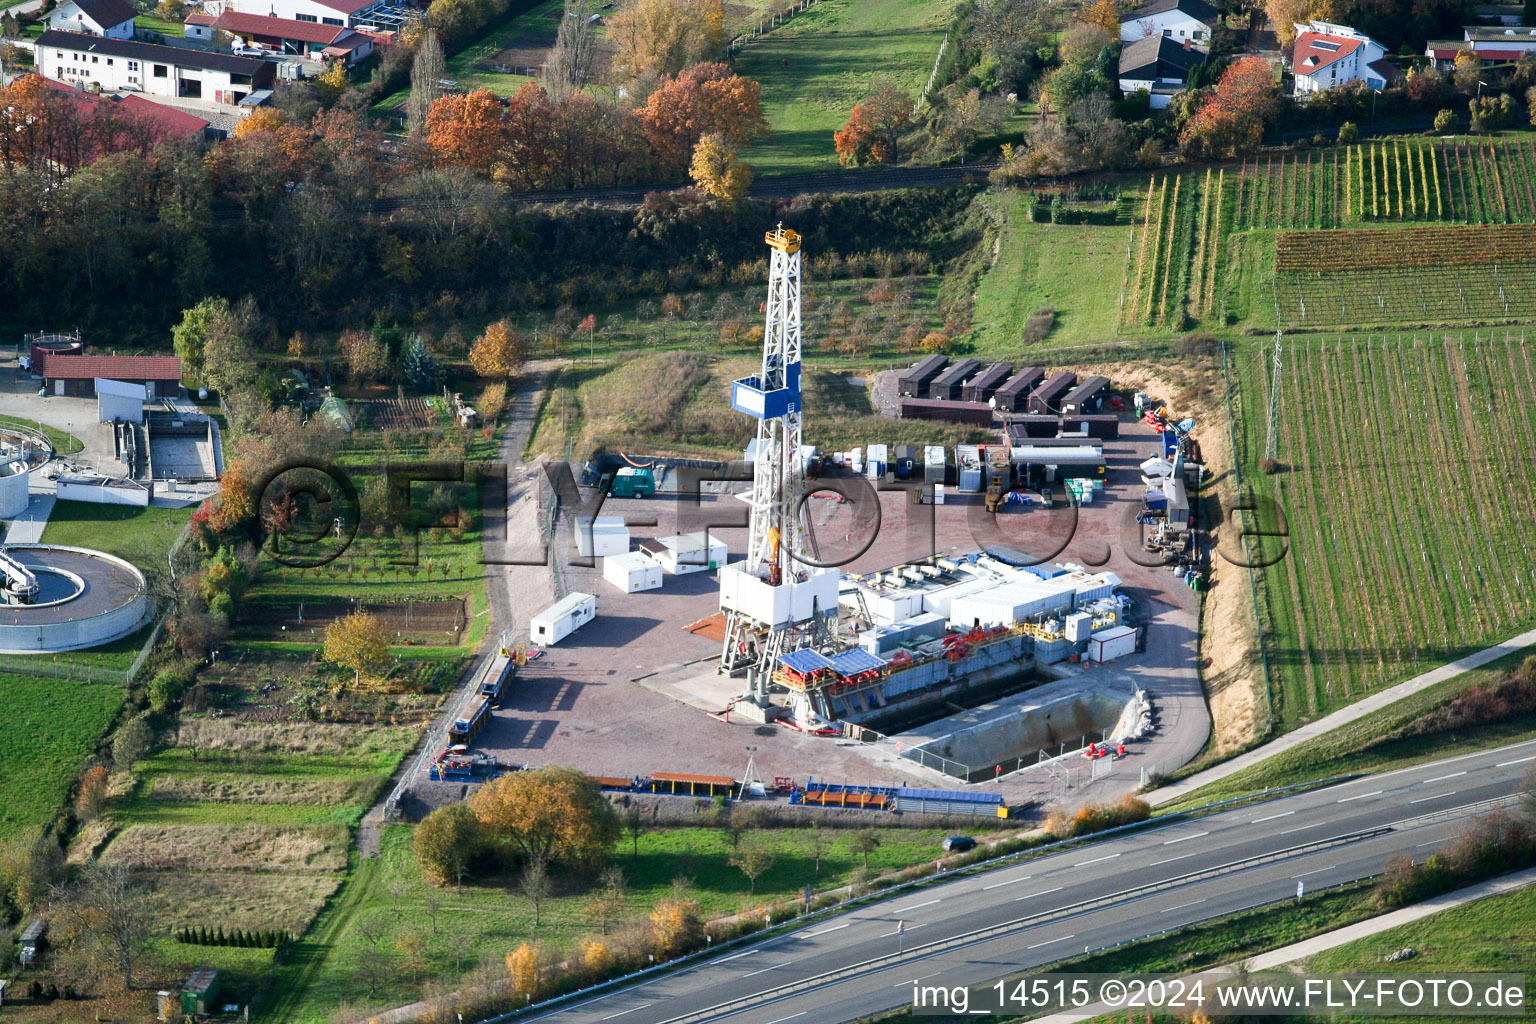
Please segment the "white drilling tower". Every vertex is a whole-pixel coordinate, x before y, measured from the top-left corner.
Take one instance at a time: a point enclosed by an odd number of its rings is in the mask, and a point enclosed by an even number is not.
[[[807,644],[821,627],[821,615],[836,614],[839,573],[834,569],[813,567],[796,558],[804,550],[801,508],[805,495],[805,461],[802,451],[801,332],[801,240],[797,233],[781,226],[765,235],[771,253],[762,360],[759,374],[732,382],[731,407],[755,418],[758,422],[750,497],[751,519],[746,559],[721,568],[721,607],[727,616],[720,671],[729,674],[748,668],[752,700],[766,706],[767,681],[780,656]]]

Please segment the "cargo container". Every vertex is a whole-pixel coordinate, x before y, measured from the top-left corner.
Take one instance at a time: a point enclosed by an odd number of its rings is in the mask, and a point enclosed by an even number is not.
[[[949,361],[947,356],[939,355],[931,355],[919,361],[898,376],[898,396],[920,398],[927,397],[932,381],[941,374]]]
[[[1119,438],[1120,418],[1111,412],[1100,414],[1076,415],[1063,416],[1063,430],[1075,431],[1086,425],[1088,435],[1101,440],[1110,440]]]
[[[933,399],[954,401],[960,399],[964,384],[983,367],[979,359],[967,358],[954,363],[932,380],[927,397]]]
[[[964,401],[985,403],[989,402],[998,389],[1011,375],[1012,367],[1005,363],[993,363],[981,371],[964,384],[960,398]]]
[[[1072,415],[1096,414],[1109,397],[1109,380],[1102,376],[1090,376],[1081,382],[1069,393],[1061,399],[1061,410],[1063,414]]]
[[[622,516],[599,516],[595,518],[582,516],[576,518],[573,530],[573,545],[582,557],[605,557],[628,551],[630,544],[630,535]]]
[[[890,467],[898,480],[905,480],[913,478],[917,464],[917,450],[915,445],[909,444],[901,444],[894,447]]]
[[[603,560],[603,578],[622,592],[630,593],[661,588],[662,584],[662,567],[645,551],[634,551],[608,556]]]
[[[611,496],[620,498],[651,497],[655,492],[655,480],[651,468],[626,467],[619,468],[612,478],[609,492]]]
[[[993,411],[989,404],[935,399],[913,399],[903,398],[900,404],[899,417],[907,419],[935,420],[969,424],[986,427],[992,425]]]
[[[1044,379],[1044,370],[1037,367],[1028,367],[1020,370],[998,387],[992,398],[992,403],[1000,412],[1009,412],[1022,411],[1026,403],[1027,397]]]
[[[872,444],[867,446],[865,468],[865,476],[874,480],[883,479],[886,474],[889,459],[887,446],[883,444]]]
[[[596,614],[596,596],[576,591],[555,604],[532,616],[530,620],[530,639],[533,643],[550,645],[560,642],[577,629],[593,620]]]
[[[675,575],[714,570],[725,564],[727,557],[727,545],[704,530],[692,533],[660,538],[639,544],[639,549],[648,554],[668,573]]]
[[[923,479],[925,484],[935,484],[942,485],[946,480],[946,453],[943,446],[930,445],[924,447],[924,466]]]
[[[1076,384],[1076,374],[1070,371],[1062,371],[1053,375],[1028,395],[1026,411],[1033,414],[1058,413],[1060,401]]]
[[[1094,662],[1103,662],[1136,652],[1137,629],[1129,626],[1115,626],[1094,633],[1089,637],[1084,659]]]

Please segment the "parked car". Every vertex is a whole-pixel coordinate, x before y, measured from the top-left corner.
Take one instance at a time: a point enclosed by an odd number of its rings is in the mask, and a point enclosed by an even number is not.
[[[974,849],[977,844],[973,838],[965,836],[951,836],[942,841],[942,849],[948,853],[962,853]]]

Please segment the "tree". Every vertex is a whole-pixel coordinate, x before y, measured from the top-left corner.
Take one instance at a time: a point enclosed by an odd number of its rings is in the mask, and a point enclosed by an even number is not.
[[[542,956],[538,946],[524,942],[506,956],[506,963],[512,994],[517,997],[521,997],[523,1002],[531,1002],[538,994],[541,974],[540,967]]]
[[[595,6],[592,0],[565,0],[563,15],[554,44],[547,57],[542,78],[551,94],[558,97],[570,91],[582,89],[591,81],[595,50]]]
[[[834,143],[841,165],[898,162],[900,153],[899,142],[901,134],[910,127],[913,107],[912,99],[891,85],[884,85],[869,94],[853,109],[845,126],[834,134]]]
[[[639,121],[658,157],[669,167],[683,168],[687,165],[700,139],[707,134],[719,134],[730,146],[739,147],[769,133],[761,105],[759,83],[739,76],[727,65],[716,62],[696,65],[661,81],[638,113]]]
[[[690,167],[690,175],[694,182],[713,198],[732,209],[746,193],[752,179],[752,171],[746,164],[736,159],[737,149],[720,133],[711,133],[701,137],[695,147]]]
[[[113,763],[120,769],[128,770],[151,749],[154,741],[154,734],[148,723],[146,715],[140,714],[132,718],[119,729],[113,739],[112,750]]]
[[[853,852],[862,856],[863,868],[868,869],[870,855],[881,846],[881,840],[878,834],[872,829],[863,829],[858,831],[851,837],[850,846]]]
[[[133,971],[151,941],[155,925],[155,918],[146,901],[144,890],[133,883],[129,870],[124,864],[93,861],[86,866],[76,884],[55,886],[50,895],[51,906],[50,937],[94,973],[110,970],[121,974],[125,990],[133,988]]]
[[[429,29],[424,34],[417,48],[410,72],[410,91],[408,99],[408,119],[409,131],[412,137],[420,137],[426,129],[428,117],[433,106],[443,93],[443,81],[446,76],[446,65],[444,52],[439,34]]]
[[[1258,145],[1266,122],[1278,107],[1273,68],[1259,57],[1244,57],[1233,63],[1221,76],[1213,90],[1204,100],[1186,124],[1179,140],[1189,154],[1202,159],[1248,153]]]
[[[382,343],[369,332],[360,330],[347,330],[342,333],[339,340],[340,353],[347,366],[349,378],[356,383],[378,381],[388,369],[388,355]]]
[[[777,859],[777,853],[762,840],[755,840],[749,842],[733,854],[728,863],[738,868],[749,879],[749,896],[755,896],[755,885],[758,878],[771,869]]]
[[[471,346],[468,358],[473,369],[479,376],[491,379],[506,379],[521,363],[526,353],[526,344],[510,321],[503,319],[490,324]]]
[[[505,844],[523,857],[582,867],[596,866],[604,860],[619,836],[616,814],[592,778],[569,768],[550,767],[504,775],[484,785],[468,802],[484,827],[488,839]]]
[[[721,0],[634,0],[610,19],[608,35],[617,47],[615,66],[631,77],[647,74],[674,75],[693,65],[717,57],[725,43],[724,12]]]
[[[538,857],[530,857],[519,876],[519,890],[532,906],[535,918],[534,928],[540,927],[542,905],[550,896],[552,892],[551,882],[548,874],[546,861]]]
[[[1356,125],[1352,122],[1346,121],[1340,124],[1337,142],[1341,145],[1346,145],[1355,143],[1358,139],[1358,131]]]
[[[413,850],[418,866],[424,874],[439,885],[451,881],[459,888],[483,840],[479,820],[471,809],[463,804],[451,804],[432,811],[415,829],[413,835]]]
[[[370,674],[380,671],[388,663],[390,634],[382,621],[368,611],[358,611],[332,621],[325,630],[322,657],[326,661],[354,671],[354,684],[360,686],[365,672]]]
[[[493,93],[483,88],[462,96],[443,96],[433,103],[425,121],[428,143],[440,162],[468,169],[484,177],[490,177],[496,166],[499,155],[506,143],[507,123],[501,103]]]

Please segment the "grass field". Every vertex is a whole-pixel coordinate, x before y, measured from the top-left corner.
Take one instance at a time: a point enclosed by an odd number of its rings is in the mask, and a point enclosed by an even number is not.
[[[761,83],[763,107],[773,135],[746,148],[742,156],[761,175],[835,168],[838,164],[832,137],[876,80],[885,80],[916,98],[929,75],[955,5],[954,0],[823,0],[745,47],[736,62],[737,73]]]
[[[597,929],[583,917],[585,883],[572,884],[542,909],[540,927],[534,928],[532,907],[518,892],[516,876],[487,877],[458,889],[423,882],[411,852],[411,828],[395,825],[384,830],[381,858],[354,873],[337,903],[348,922],[322,950],[300,949],[294,968],[283,968],[278,979],[298,975],[307,964],[318,963],[301,996],[278,1007],[283,1019],[301,1024],[325,1022],[339,1005],[368,1006],[368,987],[380,978],[372,1003],[397,1003],[421,996],[418,975],[450,979],[485,960],[497,962],[521,941],[535,938],[553,951],[569,950],[579,937]],[[828,830],[818,878],[810,829],[754,829],[750,837],[779,851],[776,864],[757,881],[757,899],[749,900],[746,876],[728,863],[732,850],[728,831],[710,828],[670,828],[643,833],[636,857],[626,836],[611,861],[624,871],[627,881],[626,917],[642,917],[656,900],[671,893],[674,879],[683,878],[708,919],[797,892],[809,883],[819,891],[846,884],[863,862],[848,846],[852,832]],[[928,861],[946,833],[940,829],[880,830],[881,845],[870,857],[870,873]],[[412,930],[427,932],[426,963],[410,970],[397,948],[398,936]],[[328,933],[324,917],[318,931]]]
[[[1257,495],[1275,500],[1291,517],[1287,553],[1261,574],[1275,715],[1286,728],[1529,627],[1536,611],[1529,579],[1535,566],[1523,541],[1526,501],[1536,468],[1511,439],[1529,437],[1536,415],[1521,397],[1536,383],[1536,367],[1518,334],[1379,338],[1289,339],[1281,399],[1280,473],[1266,477],[1257,465],[1263,450],[1269,362],[1266,350],[1255,344],[1239,349],[1236,366],[1241,404],[1239,451],[1244,477]]]
[[[1041,346],[1027,344],[1023,334],[1026,321],[1035,310],[1047,307],[1055,310],[1056,324],[1044,341],[1045,347],[1097,344],[1115,335],[1118,317],[1117,298],[1125,274],[1127,246],[1132,235],[1130,226],[1061,225],[1032,223],[1027,217],[1025,196],[1005,194],[996,201],[1001,224],[997,259],[976,290],[972,340],[979,351],[1000,356],[1034,350]]]
[[[122,687],[16,675],[0,675],[0,766],[0,841],[44,828],[56,815],[77,775],[120,710],[126,694]]]

